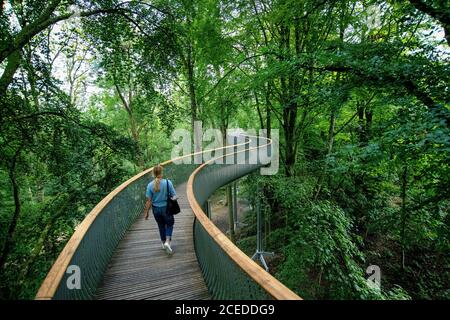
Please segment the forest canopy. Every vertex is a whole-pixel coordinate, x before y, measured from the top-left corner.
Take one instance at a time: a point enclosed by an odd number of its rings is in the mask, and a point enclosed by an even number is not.
[[[182,0],[127,1],[111,0],[0,0],[0,179],[0,299],[33,299],[43,279],[77,226],[101,199],[132,175],[171,157],[171,133],[178,128],[193,130],[195,121],[202,121],[204,128],[233,128],[279,130],[280,134],[280,172],[274,176],[250,175],[242,184],[251,203],[261,199],[265,215],[265,246],[277,254],[270,266],[273,275],[304,299],[449,299],[450,112],[449,103],[450,8],[446,0],[206,0],[202,1]],[[249,225],[235,241],[245,251],[251,246],[255,233],[255,215],[247,215]],[[378,264],[382,271],[381,290],[366,286],[366,267]],[[257,183],[261,186],[258,192],[251,186]]]

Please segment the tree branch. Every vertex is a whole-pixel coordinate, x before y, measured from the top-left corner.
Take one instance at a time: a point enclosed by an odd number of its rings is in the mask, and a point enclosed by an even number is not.
[[[431,5],[422,0],[409,0],[410,3],[418,10],[422,12],[439,21],[444,30],[447,43],[450,47],[450,11],[447,2],[447,6],[442,8],[435,8]],[[446,1],[441,2],[445,3]]]

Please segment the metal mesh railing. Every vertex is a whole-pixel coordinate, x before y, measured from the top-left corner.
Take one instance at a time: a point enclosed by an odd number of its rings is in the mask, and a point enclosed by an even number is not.
[[[235,261],[237,260],[230,257],[230,252],[227,252],[211,234],[203,224],[196,218],[194,228],[194,237],[196,254],[207,286],[211,294],[214,299],[232,299],[247,300],[272,299],[273,295],[263,288],[261,283],[255,280],[246,268],[244,268]],[[214,163],[203,166],[195,175],[193,182],[193,192],[195,199],[202,208],[204,208],[209,197],[219,188],[263,166],[258,156],[260,150],[252,150],[254,158],[257,162],[252,163],[249,149],[249,145],[244,155],[245,164],[216,164]],[[258,146],[266,146],[269,141],[265,138],[258,138]],[[260,151],[266,152],[270,157],[270,146],[266,149]],[[261,269],[256,272],[266,272]]]
[[[67,283],[71,281],[71,273],[64,273],[64,274],[52,298],[53,299],[92,299],[95,295],[97,288],[99,284],[117,245],[127,231],[130,226],[142,212],[146,201],[145,196],[146,185],[152,180],[150,171],[128,185],[111,199],[101,211],[92,223],[74,252],[69,262],[68,266],[78,266],[80,271],[80,278],[81,288],[76,290],[70,288]],[[175,186],[182,183],[186,182],[189,176],[198,165],[192,164],[177,165],[170,163],[165,165],[165,176],[169,177],[173,182]]]
[[[113,254],[119,242],[127,231],[129,227],[142,212],[145,202],[145,192],[146,186],[151,179],[151,169],[134,177],[115,190],[97,205],[90,214],[83,222],[80,228],[85,228],[75,232],[53,266],[35,298],[40,299],[89,299],[94,298],[98,286]],[[204,225],[195,218],[194,227],[194,237],[196,254],[205,280],[212,297],[218,299],[266,299],[273,296],[240,265],[236,263],[206,229]],[[232,146],[225,148],[224,154],[239,151],[240,156],[245,155],[245,164],[218,164],[202,165],[200,172],[197,164],[190,164],[177,165],[169,161],[163,164],[165,168],[165,176],[171,179],[176,186],[187,181],[194,170],[198,171],[195,176],[193,187],[195,199],[202,208],[211,194],[220,187],[261,167],[262,163],[251,163],[248,138],[244,148]],[[74,290],[70,288],[71,273],[65,273],[69,266],[78,266],[80,271],[80,278],[81,288]],[[198,214],[205,214],[198,208],[194,211],[198,219]],[[260,139],[259,144],[267,145],[267,139]]]
[[[90,299],[94,298],[98,286],[113,254],[118,244],[130,226],[142,212],[145,204],[145,192],[147,184],[151,181],[151,169],[124,183],[125,187],[120,186],[98,204],[99,209],[94,208],[79,227],[81,230],[76,231],[52,267],[36,296],[37,299]],[[195,164],[187,164],[177,165],[168,160],[164,163],[165,175],[171,179],[176,186],[187,181],[191,173],[199,165]],[[74,289],[71,285],[74,273],[70,267],[78,267],[81,287]],[[193,154],[182,159],[190,157],[193,163]]]
[[[69,263],[80,268],[80,289],[75,290],[70,288],[67,283],[72,274],[65,273],[52,299],[89,299],[94,296],[98,285],[116,247],[131,224],[142,211],[145,203],[145,194],[143,191],[150,180],[150,174],[146,174],[128,186],[120,192],[104,207],[102,211],[91,224],[75,251]]]
[[[272,299],[271,295],[269,294],[230,258],[217,243],[210,236],[202,225],[197,219],[194,225],[195,247],[198,260],[205,281],[209,291],[213,299],[224,300],[261,300]]]

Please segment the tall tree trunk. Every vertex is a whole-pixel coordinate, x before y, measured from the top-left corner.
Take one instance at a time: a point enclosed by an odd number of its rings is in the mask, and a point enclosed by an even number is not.
[[[265,92],[266,115],[266,121],[267,137],[270,138],[271,136],[271,121],[270,98],[270,83],[268,80],[267,85]],[[253,0],[252,3],[254,11],[254,13],[257,19],[260,29],[261,33],[263,36],[265,46],[269,46],[269,41],[268,36],[266,30],[266,28],[262,22],[259,15],[260,15],[258,8],[255,1]],[[271,60],[272,59],[270,55],[268,55],[264,58],[266,58],[266,63],[269,68],[272,65]],[[261,123],[261,128],[265,128],[264,127]],[[262,121],[262,117],[260,116],[261,121]]]
[[[142,170],[144,167],[143,153],[141,149],[139,135],[137,128],[136,122],[133,111],[133,101],[131,89],[131,84],[129,84],[130,88],[129,87],[128,102],[125,98],[122,91],[116,81],[114,81],[115,87],[123,106],[127,113],[129,118],[130,124],[130,129],[131,135],[133,140],[137,146],[138,150],[137,159],[138,165]]]
[[[328,137],[327,158],[332,153],[334,141],[335,133],[334,135],[335,130],[336,118],[336,112],[337,112],[335,108],[332,108],[332,110],[330,114],[330,119]],[[328,173],[328,186],[331,186],[332,180],[332,175]]]
[[[358,140],[360,144],[360,145],[364,145],[366,140],[365,137],[365,133],[364,114],[364,104],[357,100],[358,125],[357,131],[358,133]]]
[[[185,68],[186,68],[187,76],[188,87],[189,97],[191,108],[191,125],[192,135],[199,134],[199,133],[195,131],[195,122],[199,120],[198,117],[198,107],[196,93],[196,85],[195,80],[196,82],[194,71],[194,66],[193,49],[191,44],[189,44],[188,49]],[[200,144],[195,144],[195,148],[194,152],[199,152],[201,148]],[[201,142],[201,137],[196,136],[194,141]]]
[[[368,105],[372,98],[370,98],[365,104],[359,101],[357,102],[358,124],[358,139],[361,146],[366,146],[371,138],[371,128],[372,124],[373,112],[368,109]]]
[[[332,153],[334,143],[336,120],[336,115],[337,113],[340,106],[331,106],[329,125],[327,141],[327,147],[326,158]],[[344,24],[346,13],[346,8],[344,3],[341,8],[340,16],[339,31],[339,43],[338,52],[340,52],[344,43],[344,35],[346,27],[345,22]],[[321,191],[323,184],[324,177],[325,173],[321,173],[318,180],[318,185],[314,199],[317,199]],[[335,84],[339,85],[342,79],[341,77],[341,73],[337,71],[336,75]],[[331,183],[332,175],[328,175],[328,185],[332,184]],[[341,102],[344,103],[344,101]]]
[[[9,55],[7,59],[7,64],[3,73],[0,79],[0,98],[2,98],[6,93],[6,91],[8,87],[12,81],[15,73],[19,67],[21,62],[21,54],[20,50],[16,50]]]
[[[133,139],[138,147],[138,153],[137,158],[138,164],[141,169],[143,169],[145,164],[144,162],[142,149],[140,144],[140,140],[138,132],[135,118],[133,113],[131,111],[129,114],[128,112],[130,122],[131,132]]]
[[[233,214],[232,195],[232,187],[230,183],[226,188],[226,198],[228,215],[230,240],[234,243],[235,243],[235,238],[234,225],[235,223]],[[221,130],[223,142],[223,146],[227,146],[228,144],[227,138],[226,135],[227,124],[222,121],[221,126]],[[225,154],[230,152],[232,150],[225,149]]]
[[[327,140],[327,148],[326,157],[328,157],[331,153],[333,148],[335,132],[336,116],[336,108],[332,106],[332,109],[330,113],[329,126]],[[317,183],[318,187],[316,188],[316,192],[314,196],[315,201],[318,197],[322,189],[324,181],[324,178],[326,173],[322,172],[319,176],[318,182]],[[331,180],[331,175],[328,175],[328,183],[330,186]],[[339,77],[337,77],[338,81]]]
[[[257,110],[259,120],[260,124],[260,128],[263,129],[264,129],[265,126],[264,121],[262,114],[258,97],[258,94],[255,89],[253,92],[254,94]]]
[[[283,107],[283,126],[285,142],[284,154],[285,158],[285,171],[287,176],[293,176],[296,157],[295,152],[295,145],[296,141],[295,136],[295,129],[297,110],[297,104],[293,98],[293,95],[297,93],[293,90],[294,80],[292,75],[286,76],[282,75],[280,78],[281,92],[282,97],[280,102]],[[280,25],[280,50],[283,52],[289,52],[290,44],[289,28],[284,25]],[[285,59],[282,56],[279,61],[283,63]]]
[[[16,163],[22,149],[22,146],[18,148],[18,149],[12,159],[8,169],[9,173],[10,182],[12,187],[14,204],[14,211],[13,216],[8,229],[4,245],[0,254],[0,274],[2,272],[13,243],[16,226],[21,213],[20,189],[17,181],[16,170]]]
[[[36,75],[32,64],[32,57],[33,53],[29,44],[25,48],[26,55],[26,59],[25,57],[26,62],[24,66],[27,72],[27,77],[30,85],[31,93],[32,98],[34,103],[34,109],[38,112],[40,108],[39,97],[37,89]]]
[[[404,163],[403,170],[401,178],[401,216],[400,237],[401,247],[402,251],[401,264],[402,271],[405,267],[405,261],[406,239],[405,240],[406,233],[407,214],[406,205],[406,196],[407,192],[408,174],[408,168],[407,161],[405,158]]]
[[[367,142],[371,139],[372,135],[372,124],[373,112],[367,109],[367,105],[366,104],[365,113],[365,130],[366,140]]]
[[[266,121],[267,137],[270,138],[271,138],[271,118],[270,99],[270,83],[268,82],[265,96],[266,112]]]
[[[294,167],[296,158],[295,151],[294,142],[295,144],[294,137],[294,129],[291,125],[289,119],[290,119],[289,115],[290,113],[287,109],[285,112],[285,120],[288,124],[284,124],[285,144],[286,142],[285,151],[285,165],[286,175],[289,176],[293,176],[294,174]]]

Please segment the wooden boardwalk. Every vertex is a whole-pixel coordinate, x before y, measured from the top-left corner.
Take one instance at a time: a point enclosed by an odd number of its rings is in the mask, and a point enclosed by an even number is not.
[[[193,227],[194,215],[188,203],[186,193],[186,185],[182,184],[176,188],[179,203],[182,211],[175,218],[172,246],[174,252],[172,256],[168,256],[161,246],[157,224],[153,217],[151,211],[148,221],[144,220],[143,215],[139,216],[127,232],[117,247],[96,294],[96,299],[143,299],[158,300],[162,299],[173,300],[191,299],[198,300],[211,298],[204,281],[195,254],[193,242]]]

